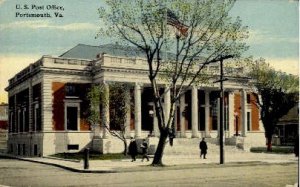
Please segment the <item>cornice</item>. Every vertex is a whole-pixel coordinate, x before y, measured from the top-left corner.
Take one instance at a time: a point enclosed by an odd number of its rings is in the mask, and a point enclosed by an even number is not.
[[[130,73],[145,74],[149,73],[148,72],[148,70],[140,69],[135,69],[131,68],[127,69],[123,68],[111,68],[103,67],[101,70],[101,72],[106,72],[104,71],[111,72],[115,72]]]

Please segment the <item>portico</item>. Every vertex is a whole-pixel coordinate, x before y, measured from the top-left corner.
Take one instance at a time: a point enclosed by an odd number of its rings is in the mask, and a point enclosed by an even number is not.
[[[175,115],[174,119],[175,133],[177,138],[217,138],[219,130],[219,118],[218,91],[214,88],[200,88],[193,85],[186,93],[182,94],[179,100],[175,104]],[[155,137],[159,137],[158,122],[155,109],[152,98],[152,89],[149,84],[137,83],[132,84],[133,95],[131,99],[127,101],[129,106],[131,101],[134,101],[134,107],[128,110],[126,127],[127,131],[127,137],[131,136],[137,138],[141,138],[150,135]],[[240,91],[241,90],[235,91],[231,90],[229,91],[225,91],[225,103],[224,122],[225,126],[224,128],[226,137],[230,137],[234,135],[235,131],[234,111],[235,111],[234,103],[237,102],[242,103],[237,107],[241,114],[241,122],[239,130],[241,136],[247,136],[247,123],[249,115],[242,113],[249,110],[247,103],[247,97],[243,96],[247,93],[244,90]],[[163,96],[163,106],[166,117],[167,115],[168,117],[171,104],[169,90]],[[109,123],[105,120],[109,119],[109,109],[104,107],[105,111],[103,115],[108,117],[103,117],[103,124]],[[103,129],[101,137],[104,138],[110,138],[107,135],[107,130]],[[235,101],[235,94],[241,95],[240,97],[241,101]],[[168,90],[168,87],[162,85],[161,90]],[[109,90],[109,84],[105,83],[105,88]]]

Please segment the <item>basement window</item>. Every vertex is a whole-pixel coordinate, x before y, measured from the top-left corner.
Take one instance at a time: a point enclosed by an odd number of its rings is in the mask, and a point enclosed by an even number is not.
[[[67,148],[69,149],[67,150],[79,150],[79,145],[77,144],[68,144]]]

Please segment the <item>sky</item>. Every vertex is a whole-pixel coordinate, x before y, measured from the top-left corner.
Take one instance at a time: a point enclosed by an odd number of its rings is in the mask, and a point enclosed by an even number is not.
[[[100,37],[95,39],[99,26],[101,23],[97,12],[98,8],[104,5],[104,0],[45,0],[41,1],[31,0],[0,0],[0,102],[7,102],[7,94],[3,89],[8,86],[8,79],[12,78],[15,74],[30,64],[36,61],[44,55],[58,56],[78,44],[99,45],[109,42]],[[254,58],[264,57],[268,63],[275,68],[293,74],[299,74],[298,66],[299,54],[299,1],[291,0],[238,0],[230,13],[234,17],[238,16],[242,19],[243,25],[249,26],[250,37],[246,40],[250,48],[245,55],[253,55]],[[36,18],[20,17],[21,14],[28,13],[49,13],[51,17]],[[55,13],[61,14],[63,17],[56,17]]]

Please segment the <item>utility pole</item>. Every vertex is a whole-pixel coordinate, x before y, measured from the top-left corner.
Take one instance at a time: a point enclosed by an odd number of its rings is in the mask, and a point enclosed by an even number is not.
[[[220,143],[220,164],[224,164],[224,144],[223,140],[224,134],[224,120],[223,122],[224,114],[224,94],[223,81],[226,81],[223,78],[223,73],[224,75],[223,68],[223,59],[221,59],[220,62],[220,131],[219,135],[220,135],[219,139]]]
[[[214,83],[219,82],[220,82],[220,130],[219,136],[220,154],[220,164],[224,164],[224,140],[223,142],[224,134],[224,120],[223,122],[224,116],[224,93],[223,82],[229,79],[224,78],[223,65],[223,60],[231,58],[233,58],[233,55],[226,55],[228,56],[223,56],[216,60],[211,62],[215,62],[220,61],[220,79]]]

